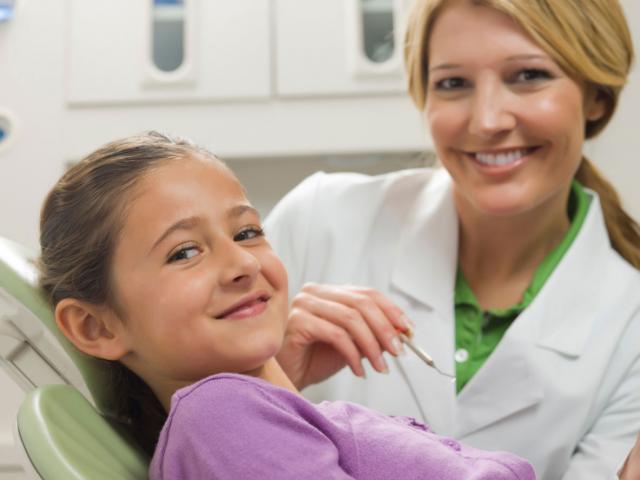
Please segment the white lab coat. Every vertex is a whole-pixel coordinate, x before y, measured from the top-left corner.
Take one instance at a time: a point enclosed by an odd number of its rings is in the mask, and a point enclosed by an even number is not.
[[[640,274],[610,247],[597,195],[589,191],[593,198],[586,218],[576,239],[531,305],[515,320],[491,356],[457,396],[454,384],[425,365],[411,352],[390,363],[390,375],[376,374],[369,368],[366,380],[358,379],[346,368],[331,379],[304,392],[311,400],[340,399],[355,401],[390,414],[409,415],[427,421],[436,432],[485,449],[511,451],[532,461],[539,479],[591,480],[611,478],[631,447],[640,426]],[[443,371],[454,372],[454,285],[457,266],[458,221],[453,202],[451,180],[445,169],[414,169],[373,177],[355,174],[315,174],[301,183],[275,207],[266,222],[267,237],[288,268],[291,296],[306,282],[363,285],[378,288],[402,308],[416,324],[415,341],[429,352]]]

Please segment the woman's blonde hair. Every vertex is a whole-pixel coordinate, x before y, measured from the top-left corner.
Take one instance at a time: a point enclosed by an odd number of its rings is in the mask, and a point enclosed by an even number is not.
[[[633,61],[634,53],[630,32],[622,8],[617,0],[469,0],[472,4],[493,8],[508,15],[528,33],[540,46],[568,75],[581,84],[596,88],[606,104],[605,115],[594,121],[587,121],[585,125],[585,138],[593,138],[608,124],[616,108],[620,93],[625,84]],[[611,243],[615,250],[634,266],[640,269],[640,226],[623,209],[617,192],[588,159],[584,156],[575,178],[585,186],[597,192],[600,198]],[[425,107],[427,94],[430,32],[439,11],[452,0],[416,0],[409,18],[404,49],[409,94],[417,107],[421,110]]]

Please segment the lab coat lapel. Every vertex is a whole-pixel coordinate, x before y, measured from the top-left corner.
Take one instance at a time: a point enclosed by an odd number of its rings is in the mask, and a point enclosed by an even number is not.
[[[553,349],[568,358],[579,357],[597,318],[598,305],[608,305],[602,298],[607,288],[598,282],[597,273],[590,267],[593,263],[603,265],[600,257],[609,254],[610,247],[598,199],[594,195],[588,214],[578,235],[563,259],[529,307],[516,319],[490,357],[458,395],[455,435],[460,438],[525,409],[534,406],[544,399],[544,379],[536,364],[536,349],[541,348]]]
[[[401,236],[396,260],[391,273],[391,282],[394,287],[412,298],[449,318],[453,311],[453,290],[457,265],[458,219],[454,204],[451,179],[445,169],[436,171],[432,180],[423,191],[412,212],[407,216]]]
[[[530,310],[535,322],[537,343],[539,347],[551,349],[570,357],[580,356],[595,324],[599,317],[599,313],[611,305],[612,290],[615,286],[602,281],[605,272],[594,269],[592,265],[609,265],[608,259],[612,251],[598,197],[593,193],[589,211],[581,229],[572,246],[540,292]]]
[[[544,399],[543,379],[539,378],[538,373],[531,362],[535,361],[535,348],[531,343],[529,335],[509,330],[485,363],[459,393],[457,400],[456,425],[454,432],[455,438],[460,438],[508,416],[537,404]]]
[[[415,324],[414,340],[430,354],[443,371],[453,373],[455,368],[453,361],[454,337],[453,308],[453,293],[457,260],[458,221],[453,200],[451,180],[447,172],[443,169],[436,172],[409,214],[400,235],[399,246],[391,274],[391,291],[395,293],[395,298],[403,300],[405,306],[414,312],[412,320]],[[424,417],[435,431],[446,434],[451,432],[454,424],[455,398],[455,384],[428,367],[411,352],[397,359],[397,365],[411,387]]]

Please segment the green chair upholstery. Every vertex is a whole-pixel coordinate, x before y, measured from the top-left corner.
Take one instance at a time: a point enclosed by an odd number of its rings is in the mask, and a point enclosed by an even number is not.
[[[11,240],[0,237],[0,336],[9,341],[9,348],[0,349],[0,368],[5,364],[13,368],[16,379],[21,376],[27,377],[27,395],[18,413],[16,428],[17,447],[21,445],[28,459],[22,458],[27,471],[35,470],[41,479],[81,479],[90,480],[113,479],[146,479],[148,459],[127,434],[108,420],[113,404],[108,375],[103,363],[80,352],[60,333],[55,324],[52,310],[37,284],[38,273],[35,264],[36,254]],[[38,361],[29,373],[13,364],[13,344],[17,353]],[[40,370],[50,369],[55,375],[38,374]],[[84,397],[78,389],[89,395]],[[93,400],[95,407],[86,398]]]
[[[108,377],[103,363],[80,352],[60,333],[55,324],[51,308],[38,287],[37,283],[38,273],[35,265],[36,253],[29,250],[13,241],[0,237],[0,295],[8,296],[19,311],[17,318],[10,318],[16,328],[24,334],[28,342],[45,357],[50,356],[29,339],[30,331],[37,331],[32,322],[38,326],[42,324],[50,331],[64,349],[81,374],[95,404],[99,411],[105,414],[112,413],[112,398],[110,394]],[[47,362],[55,369],[56,358],[46,358]]]
[[[45,480],[134,480],[147,478],[148,457],[131,440],[99,414],[80,392],[70,385],[47,385],[36,389],[28,394],[20,408],[17,419],[17,431],[24,451],[40,477]]]

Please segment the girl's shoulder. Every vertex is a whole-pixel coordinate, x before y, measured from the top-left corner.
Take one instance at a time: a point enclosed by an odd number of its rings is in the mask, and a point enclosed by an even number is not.
[[[212,402],[238,409],[264,402],[283,404],[294,402],[302,398],[296,394],[259,378],[235,373],[222,373],[209,376],[195,383],[176,391],[172,398],[170,416],[173,411],[187,407],[198,408],[200,404],[208,405]]]

